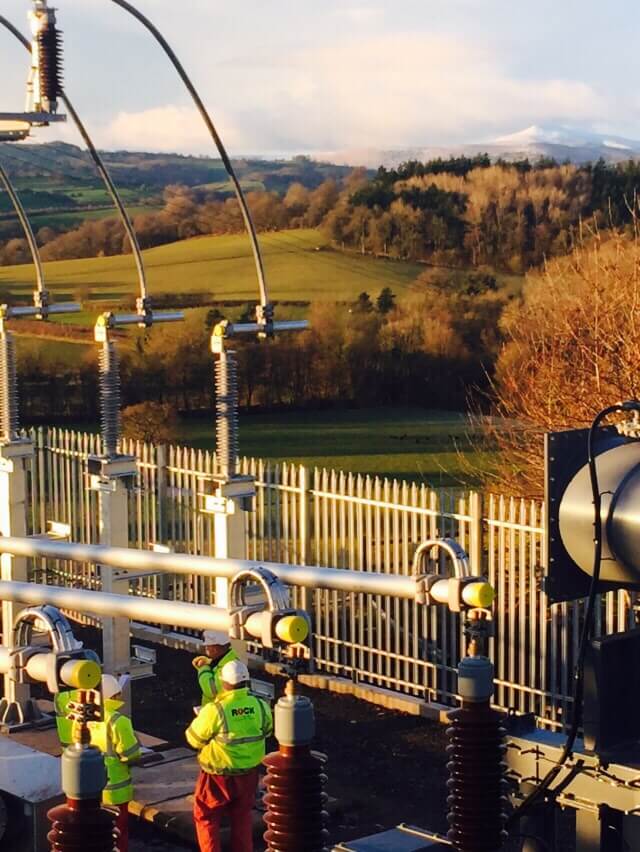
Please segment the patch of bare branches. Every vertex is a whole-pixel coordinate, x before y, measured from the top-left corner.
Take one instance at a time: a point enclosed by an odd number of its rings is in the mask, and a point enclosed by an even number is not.
[[[591,231],[584,234],[569,257],[550,262],[543,272],[528,277],[521,299],[511,304],[504,313],[502,323],[505,343],[498,359],[493,385],[495,397],[495,414],[503,421],[499,427],[488,425],[488,432],[501,449],[501,460],[496,481],[513,493],[540,496],[543,489],[543,435],[545,431],[586,427],[601,408],[616,401],[638,397],[640,389],[640,244],[637,219],[634,214],[633,226],[624,233]]]

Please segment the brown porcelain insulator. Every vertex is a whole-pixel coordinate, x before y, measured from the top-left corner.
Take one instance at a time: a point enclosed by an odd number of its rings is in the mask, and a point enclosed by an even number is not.
[[[449,776],[447,785],[449,793],[447,801],[449,809],[447,818],[450,825],[448,838],[458,852],[493,852],[502,848],[506,835],[504,830],[506,796],[505,798],[504,730],[498,713],[491,709],[488,702],[463,702],[462,707],[450,714],[451,725],[447,732],[449,740],[447,751],[450,759],[447,765]]]
[[[47,816],[53,824],[48,836],[51,852],[114,852],[118,834],[113,813],[103,808],[97,800],[79,800],[67,799],[67,803],[49,810]]]
[[[328,816],[326,809],[327,799],[324,788],[327,779],[324,772],[325,760],[320,756],[312,752],[309,746],[287,746],[281,745],[279,751],[269,755],[263,760],[268,769],[265,781],[267,792],[264,799],[267,809],[265,815],[267,852],[326,852],[329,834],[326,828]]]

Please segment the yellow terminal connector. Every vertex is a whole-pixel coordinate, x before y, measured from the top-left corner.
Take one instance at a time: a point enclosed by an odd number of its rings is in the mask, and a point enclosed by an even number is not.
[[[281,641],[293,644],[303,642],[307,637],[309,633],[309,626],[307,620],[301,616],[297,615],[291,615],[284,617],[278,621],[275,627],[276,634]]]
[[[61,679],[66,685],[77,689],[88,690],[95,689],[99,684],[101,680],[102,671],[99,663],[93,660],[71,660],[63,665],[60,672]]]
[[[465,586],[462,592],[462,598],[467,605],[474,608],[481,608],[485,609],[491,607],[495,598],[495,591],[489,583],[483,582],[476,582]]]

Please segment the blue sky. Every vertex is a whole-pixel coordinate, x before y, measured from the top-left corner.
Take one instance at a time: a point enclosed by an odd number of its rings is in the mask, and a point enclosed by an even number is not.
[[[361,0],[225,0],[137,0],[140,9],[153,18],[194,78],[232,153],[304,152],[359,147],[399,147],[487,140],[535,124],[563,123],[640,139],[640,57],[634,43],[640,27],[640,4],[631,0],[603,2],[564,0]],[[59,22],[65,34],[65,83],[70,96],[101,146],[205,153],[212,149],[172,68],[140,25],[109,0],[57,0]],[[22,108],[27,53],[2,29],[0,55],[0,110]],[[26,13],[31,0],[0,0],[1,11],[26,32]],[[39,131],[38,142],[61,137],[76,142],[72,129]]]

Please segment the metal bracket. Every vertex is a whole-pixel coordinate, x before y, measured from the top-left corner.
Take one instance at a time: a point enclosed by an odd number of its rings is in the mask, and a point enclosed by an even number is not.
[[[424,563],[434,549],[438,551],[442,551],[451,561],[453,569],[453,577],[460,579],[466,577],[472,576],[470,567],[468,554],[455,539],[447,538],[430,539],[419,545],[414,555],[413,564],[413,573],[417,575],[426,574],[424,570]]]

